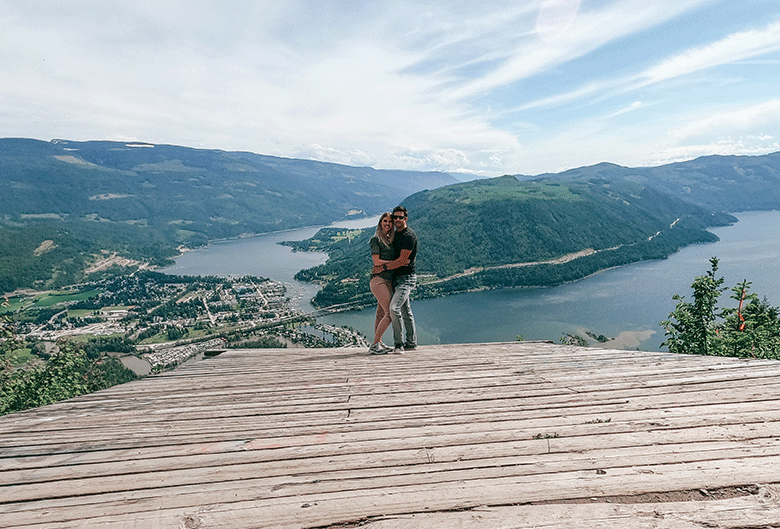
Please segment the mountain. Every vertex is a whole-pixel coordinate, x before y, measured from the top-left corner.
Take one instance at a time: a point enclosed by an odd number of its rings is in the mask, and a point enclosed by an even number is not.
[[[733,216],[718,213],[665,194],[650,186],[626,181],[543,180],[521,181],[513,175],[452,185],[411,195],[402,203],[410,212],[409,224],[419,238],[417,270],[421,277],[420,290],[423,295],[434,295],[477,288],[504,286],[548,286],[580,278],[602,269],[640,260],[666,257],[684,245],[717,240],[706,228],[736,222]],[[324,265],[299,273],[298,278],[327,282],[314,301],[322,306],[358,301],[366,297],[370,257],[367,242],[372,230],[366,230],[361,236],[335,242],[330,248],[330,258]]]
[[[0,204],[5,215],[15,220],[47,217],[180,226],[181,243],[196,235],[210,239],[329,223],[356,215],[372,215],[396,204],[413,192],[457,182],[455,178],[443,173],[385,171],[311,161],[280,158],[244,152],[231,152],[139,143],[51,141],[4,139],[0,141]]]
[[[574,280],[606,268],[645,259],[664,258],[685,245],[716,240],[705,228],[735,222],[735,218],[721,212],[780,209],[780,152],[759,156],[707,156],[688,161],[654,167],[628,168],[607,162],[553,174],[517,175],[457,184],[410,196],[403,203],[412,213],[410,224],[420,237],[419,270],[424,274],[417,293],[423,296],[502,286],[544,286]],[[360,239],[353,239],[351,247],[339,242],[330,247],[330,259],[324,266],[301,272],[298,277],[327,283],[314,301],[322,306],[364,300],[367,252]]]
[[[199,246],[210,240],[323,224],[358,216],[373,215],[395,206],[409,194],[459,181],[445,173],[383,170],[253,154],[131,142],[6,139],[0,139],[0,211],[0,286],[5,292],[20,287],[71,282],[103,251],[114,252],[143,261],[161,263],[170,258],[178,246]]]
[[[710,209],[733,212],[780,209],[780,152],[758,156],[707,156],[688,161],[654,167],[632,168],[606,163],[574,169],[560,173],[539,175],[534,177],[520,176],[524,180],[542,180],[615,181],[634,182],[652,187],[669,195]]]
[[[446,173],[381,170],[239,152],[133,142],[8,139],[0,139],[0,288],[6,292],[22,287],[49,287],[79,282],[96,259],[114,254],[143,263],[167,264],[181,246],[195,247],[217,239],[316,225],[386,211],[402,201],[413,213],[412,226],[420,230],[422,269],[437,278],[420,292],[429,292],[511,284],[550,284],[578,277],[605,267],[668,254],[683,245],[712,238],[704,228],[734,220],[712,212],[780,209],[780,153],[756,157],[714,156],[659,167],[629,168],[605,163],[555,174],[504,177],[463,182]],[[332,246],[334,270],[354,266],[363,271],[363,257],[349,256],[336,244]],[[584,251],[595,252],[559,265],[505,267],[519,263],[549,260]],[[303,274],[316,279],[350,278],[358,272],[339,271],[331,275],[315,270]]]

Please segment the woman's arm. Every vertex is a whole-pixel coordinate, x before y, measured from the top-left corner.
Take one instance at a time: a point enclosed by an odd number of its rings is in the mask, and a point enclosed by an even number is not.
[[[379,255],[380,254],[372,254],[372,258],[374,267],[381,266],[388,263],[390,263],[393,261],[386,260],[382,260]]]
[[[374,262],[374,266],[372,268],[372,275],[387,270],[392,270],[410,263],[409,256],[412,252],[409,250],[401,250],[399,258],[391,261],[387,261],[380,259],[378,254],[372,254],[372,258]]]

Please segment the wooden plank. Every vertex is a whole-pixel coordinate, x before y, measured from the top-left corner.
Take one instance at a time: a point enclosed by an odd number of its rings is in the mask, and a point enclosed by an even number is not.
[[[637,467],[636,450],[613,449],[593,450],[586,453],[557,453],[495,456],[482,459],[454,460],[442,456],[438,450],[414,449],[400,453],[374,454],[352,458],[330,456],[296,460],[235,464],[215,464],[211,467],[161,468],[146,472],[113,473],[105,476],[88,478],[82,476],[5,486],[0,511],[14,511],[7,504],[45,500],[63,500],[46,505],[89,502],[88,496],[100,496],[104,506],[110,493],[120,493],[123,500],[145,498],[160,495],[181,494],[190,486],[206,490],[211,495],[218,489],[222,495],[229,490],[233,501],[246,494],[255,495],[257,489],[276,490],[296,485],[302,488],[301,495],[330,486],[341,491],[352,481],[359,487],[367,484],[387,486],[451,482],[467,479],[488,479],[513,476],[518,477],[577,471],[590,472]],[[780,447],[774,440],[755,443],[750,448],[741,443],[682,445],[658,448],[654,451],[643,450],[642,472],[662,473],[666,465],[700,462],[713,462],[718,460],[780,457]],[[317,485],[306,493],[306,487],[315,481]]]
[[[472,389],[434,391],[429,389],[409,387],[381,394],[363,394],[354,385],[343,389],[338,397],[313,396],[309,399],[296,401],[280,400],[270,403],[209,401],[209,406],[200,406],[201,398],[191,405],[152,410],[142,416],[131,410],[112,415],[118,420],[132,417],[136,423],[146,422],[155,423],[165,419],[185,421],[202,418],[259,415],[267,416],[282,414],[317,412],[329,409],[333,411],[368,410],[400,406],[457,403],[472,403],[476,406],[493,403],[512,405],[522,398],[524,402],[544,404],[556,399],[561,402],[563,397],[572,402],[582,401],[584,393],[593,398],[595,403],[606,395],[611,401],[629,396],[676,395],[682,400],[688,399],[687,393],[698,393],[731,389],[742,389],[748,384],[752,390],[751,399],[765,399],[780,395],[780,377],[771,376],[750,379],[699,381],[695,384],[676,384],[666,383],[652,386],[646,383],[641,386],[598,383],[591,386],[557,388],[548,382],[543,385],[531,386],[507,386]],[[94,423],[92,414],[39,426],[48,433],[56,429],[82,428],[84,424]],[[37,429],[28,425],[29,432]]]
[[[354,440],[403,439],[419,436],[441,435],[446,433],[477,434],[483,431],[498,432],[502,431],[515,432],[515,438],[530,438],[542,432],[559,433],[563,426],[592,428],[594,432],[609,433],[663,429],[682,429],[685,425],[730,424],[756,423],[777,420],[777,406],[765,411],[752,411],[753,404],[712,406],[711,415],[702,415],[708,407],[671,409],[660,420],[655,410],[625,411],[610,415],[610,423],[592,423],[594,416],[578,416],[531,418],[513,415],[507,420],[502,417],[487,423],[482,416],[464,423],[433,423],[422,425],[413,421],[401,421],[369,423],[353,430],[350,423],[341,424],[341,429],[328,432],[334,434],[349,432]],[[171,464],[180,467],[189,456],[198,456],[208,467],[207,456],[220,460],[227,457],[231,461],[239,461],[230,452],[239,452],[244,461],[255,462],[255,450],[246,453],[248,440],[287,434],[293,438],[288,445],[302,446],[322,443],[322,429],[305,427],[258,432],[266,435],[251,437],[252,431],[246,431],[247,437],[242,440],[192,443],[188,441],[180,445],[139,447],[135,449],[82,452],[51,453],[19,458],[3,458],[1,467],[7,471],[15,469],[27,469],[34,474],[38,468],[63,466],[89,474],[87,465],[100,462],[118,463],[147,470],[168,458]],[[605,420],[603,415],[594,420]],[[347,438],[339,437],[337,443]],[[582,430],[581,434],[591,430]]]
[[[458,522],[451,510],[543,501],[556,502],[621,494],[661,493],[689,488],[738,486],[780,482],[780,362],[603,350],[542,344],[507,343],[425,347],[409,355],[374,357],[352,350],[316,350],[232,351],[169,373],[42,408],[0,418],[0,527],[311,527],[360,521],[367,523],[413,520],[416,513],[437,512],[431,520]],[[592,512],[607,524],[612,514]]]
[[[440,458],[443,450],[459,450],[457,458],[464,458],[464,451],[486,446],[498,457],[505,450],[515,453],[523,443],[534,446],[540,445],[534,437],[554,435],[553,439],[544,439],[545,450],[567,452],[580,449],[581,440],[606,448],[612,446],[659,446],[685,442],[692,443],[700,439],[736,439],[750,441],[780,437],[780,420],[769,421],[765,412],[754,412],[752,416],[744,415],[716,420],[715,426],[709,418],[683,417],[676,421],[669,417],[652,427],[643,421],[633,421],[593,424],[559,424],[551,427],[549,420],[538,425],[518,422],[500,425],[494,424],[450,425],[443,427],[411,427],[339,434],[327,433],[262,439],[241,443],[225,443],[196,450],[175,447],[167,453],[145,450],[132,450],[123,457],[114,452],[104,455],[103,463],[92,463],[72,458],[58,460],[52,457],[30,463],[17,460],[7,465],[0,475],[0,484],[65,479],[75,477],[110,475],[120,466],[123,474],[169,467],[179,468],[210,467],[219,464],[256,463],[265,460],[299,459],[303,457],[319,457],[330,454],[390,452],[416,446],[436,450]],[[770,415],[779,416],[780,411],[773,411]]]
[[[266,497],[242,501],[208,501],[216,499],[198,486],[192,493],[202,498],[194,501],[181,491],[156,498],[152,501],[120,501],[116,504],[103,502],[58,509],[45,509],[0,515],[0,527],[22,527],[44,524],[64,525],[76,521],[83,527],[104,527],[121,520],[131,520],[138,527],[178,527],[187,515],[197,514],[202,527],[305,527],[341,524],[381,515],[396,515],[475,508],[484,505],[513,505],[543,500],[560,502],[569,499],[582,499],[634,494],[638,492],[701,489],[745,484],[745,480],[763,482],[776,474],[771,467],[778,464],[778,458],[756,461],[737,459],[710,464],[702,463],[670,465],[664,473],[641,474],[632,468],[615,470],[606,474],[591,472],[565,472],[522,478],[513,477],[387,487],[358,484],[351,490],[297,494],[294,486],[275,496],[259,489],[256,494]]]
[[[776,500],[780,493],[776,487],[762,487],[757,494],[721,500],[654,503],[631,503],[550,504],[506,507],[481,507],[466,511],[439,513],[421,513],[399,516],[390,516],[375,520],[365,520],[360,526],[369,529],[437,529],[441,528],[480,529],[487,527],[511,527],[515,529],[557,529],[561,528],[598,529],[698,529],[704,527],[715,529],[756,528],[780,528],[780,506]]]
[[[421,419],[426,425],[467,423],[476,428],[487,421],[495,424],[489,428],[517,429],[511,420],[520,420],[541,428],[546,424],[531,421],[553,418],[555,424],[584,424],[589,416],[593,421],[612,417],[612,428],[621,420],[632,420],[626,413],[635,413],[633,420],[647,422],[643,427],[651,427],[669,424],[667,419],[686,409],[714,415],[714,420],[729,421],[718,408],[708,410],[706,402],[726,401],[735,392],[718,392],[714,394],[697,394],[696,399],[688,397],[668,403],[653,399],[648,402],[641,398],[604,404],[591,402],[586,406],[559,407],[561,404],[529,407],[530,399],[526,399],[523,406],[507,406],[499,409],[491,407],[481,420],[478,411],[469,406],[446,405],[453,413],[442,413],[443,406],[407,406],[402,409],[390,410],[393,418],[375,412],[360,418],[361,410],[355,410],[348,421],[338,412],[316,427],[321,414],[303,414],[300,419],[287,424],[288,418],[283,422],[276,420],[264,424],[261,417],[245,418],[262,427],[243,430],[239,427],[236,431],[245,435],[232,437],[217,424],[216,437],[221,440],[233,439],[237,445],[259,437],[277,437],[273,430],[295,429],[296,424],[304,428],[307,432],[293,431],[289,435],[319,436],[326,432],[330,435],[345,431],[380,430],[384,433],[396,424],[403,428],[415,427]],[[71,452],[79,450],[82,442],[87,446],[110,442],[114,446],[141,447],[149,445],[143,442],[143,436],[123,436],[121,428],[114,431],[111,425],[115,421],[105,421],[104,440],[91,429],[86,437],[95,443],[80,439],[75,432],[68,434],[69,441],[58,450],[56,446],[33,446],[36,442],[51,443],[52,436],[28,435],[16,438],[17,449],[10,445],[4,452],[6,458],[32,452],[37,455],[67,450]],[[180,435],[166,435],[162,444],[169,444],[188,443],[193,433],[202,430],[200,435],[208,435],[208,429],[214,418],[210,418],[202,428],[197,422],[192,424],[193,431],[185,431]],[[160,441],[160,435],[184,423],[162,422],[148,432],[148,438]],[[771,412],[759,410],[755,420],[771,420]],[[777,409],[777,401],[762,401],[760,408]],[[409,411],[418,409],[425,410],[429,416],[421,417]],[[755,408],[756,403],[746,404]],[[138,428],[137,423],[129,428]],[[258,436],[247,435],[257,432]],[[606,426],[595,426],[602,429]]]

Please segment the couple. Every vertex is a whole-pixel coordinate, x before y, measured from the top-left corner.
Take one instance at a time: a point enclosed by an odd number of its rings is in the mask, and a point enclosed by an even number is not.
[[[390,213],[382,213],[375,234],[369,242],[374,266],[371,273],[370,288],[377,300],[377,308],[375,322],[375,334],[373,342],[369,349],[370,354],[402,353],[416,348],[416,329],[409,298],[411,292],[416,285],[415,260],[417,252],[417,238],[414,232],[407,226],[408,214],[404,207],[398,206]],[[392,323],[394,342],[394,349],[382,343],[382,335]],[[403,335],[404,329],[406,336],[405,341]]]

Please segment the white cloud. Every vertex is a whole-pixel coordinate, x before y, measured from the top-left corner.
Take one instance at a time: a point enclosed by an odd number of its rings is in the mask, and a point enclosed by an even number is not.
[[[654,153],[653,157],[648,159],[646,165],[652,166],[684,161],[703,156],[714,155],[734,155],[747,156],[762,155],[780,151],[780,141],[768,141],[751,136],[735,137],[727,136],[712,142],[705,143],[681,145],[664,149]]]
[[[622,108],[615,112],[607,116],[606,119],[614,118],[615,117],[631,112],[644,108],[645,106],[642,101],[635,101],[626,107]]]
[[[154,2],[0,1],[0,129],[13,136],[80,139],[127,139],[294,156],[385,168],[430,169],[500,174],[576,166],[599,157],[620,163],[640,162],[651,154],[695,136],[700,145],[716,142],[707,135],[706,117],[728,114],[723,105],[748,108],[757,105],[755,97],[736,93],[759,75],[777,74],[780,25],[762,13],[730,30],[717,24],[711,45],[690,39],[663,49],[669,58],[657,58],[649,68],[631,60],[631,41],[692,13],[713,13],[726,4],[713,0],[604,0],[596,3],[573,0],[546,0],[469,2],[400,0],[359,3],[304,0],[213,3],[190,1]],[[690,74],[726,64],[734,66],[729,102],[708,97],[677,108],[671,82],[683,83]],[[768,121],[760,131],[749,128],[750,119],[759,124],[762,114],[743,114],[742,132],[732,136],[780,136],[777,126]],[[531,89],[540,77],[556,79],[543,98]],[[740,127],[735,117],[718,122],[718,127]]]
[[[579,10],[580,0],[545,0],[539,8],[536,24],[536,32],[542,39],[551,39],[558,38],[570,29],[576,19]]]
[[[760,131],[763,126],[770,123],[776,123],[780,115],[780,99],[776,99],[728,112],[715,113],[670,132],[670,136],[677,142],[687,138],[705,135],[711,135],[713,131],[730,131],[734,132],[755,130]],[[771,138],[768,134],[762,137]]]
[[[567,30],[557,33],[556,38],[550,38],[549,34],[542,34],[542,38],[525,38],[516,44],[502,66],[454,91],[452,97],[462,98],[507,85],[515,81],[536,75],[587,54],[611,41],[661,23],[706,2],[708,0],[659,0],[652,2],[641,0],[631,0],[610,3],[601,9],[572,15],[579,6],[577,2],[558,0],[554,3],[564,5],[565,17],[572,17],[565,22]]]
[[[759,30],[751,30],[736,33],[710,45],[694,48],[670,58],[643,72],[640,77],[645,79],[649,83],[655,83],[668,79],[683,76],[695,72],[728,63],[732,63],[780,50],[780,22],[775,22]]]
[[[775,51],[780,50],[780,21],[759,30],[746,31],[731,35],[720,41],[704,47],[694,48],[674,56],[638,73],[609,79],[601,79],[583,85],[576,89],[552,96],[525,103],[512,111],[520,111],[535,108],[557,106],[590,97],[602,98],[628,92],[633,92],[643,87],[684,76],[728,63],[734,63]]]

